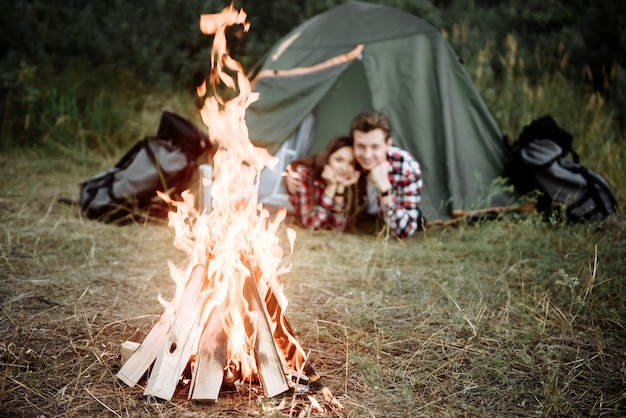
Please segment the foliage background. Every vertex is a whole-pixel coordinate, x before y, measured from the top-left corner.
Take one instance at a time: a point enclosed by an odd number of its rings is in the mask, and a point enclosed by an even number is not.
[[[154,133],[162,110],[174,111],[202,125],[196,107],[195,87],[204,79],[209,67],[211,38],[199,32],[199,15],[218,12],[230,4],[223,0],[151,1],[136,0],[101,2],[82,0],[55,1],[29,0],[19,2],[0,0],[0,112],[0,150],[19,149],[41,155],[70,157],[73,164],[91,164],[95,170],[111,166],[139,138]],[[624,186],[626,111],[626,19],[626,2],[600,0],[591,3],[578,0],[377,0],[422,17],[441,30],[464,63],[504,134],[514,140],[525,125],[545,113],[551,113],[558,123],[574,135],[576,149],[588,167],[601,173],[620,194]],[[249,73],[278,39],[299,23],[345,0],[236,0],[234,6],[246,10],[251,29],[241,40],[231,35],[231,53]]]
[[[19,104],[31,102],[45,92],[37,91],[58,83],[58,79],[94,73],[107,84],[127,80],[165,89],[192,89],[206,67],[211,40],[199,32],[198,25],[199,14],[214,13],[229,5],[225,0],[151,1],[138,0],[95,2],[85,0],[53,1],[34,0],[20,1],[1,0],[0,69],[2,76],[2,96],[9,96]],[[512,34],[518,39],[520,58],[525,61],[524,72],[535,80],[547,71],[563,71],[567,77],[579,83],[588,83],[611,96],[614,103],[625,104],[626,33],[622,29],[626,24],[626,4],[610,0],[586,2],[581,0],[380,0],[375,2],[391,5],[422,17],[449,35],[460,31],[461,36],[450,40],[462,59],[468,60],[490,39],[499,54],[506,52],[506,34]],[[251,68],[276,40],[302,21],[345,1],[339,0],[238,0],[233,4],[247,11],[251,25],[250,32],[236,49],[238,58],[247,69]],[[499,74],[503,71],[500,61],[495,54],[489,65]],[[42,79],[36,90],[30,82],[29,76]],[[7,113],[7,100],[3,100],[3,115]],[[624,106],[615,106],[616,112]]]
[[[74,0],[64,2],[35,0],[16,2],[3,0],[1,21],[3,29],[0,41],[3,69],[9,70],[24,65],[49,70],[56,74],[77,66],[100,71],[130,72],[149,83],[169,87],[193,84],[193,75],[205,68],[201,58],[206,56],[211,42],[198,31],[198,18],[201,13],[215,13],[229,4],[223,0],[153,1],[148,3],[140,0],[97,2]],[[459,52],[462,57],[482,47],[486,39],[497,39],[497,49],[503,51],[505,34],[510,33],[523,40],[519,48],[530,58],[539,51],[550,61],[550,52],[568,58],[574,66],[570,77],[590,77],[598,88],[608,87],[615,78],[616,66],[626,67],[626,34],[621,30],[626,22],[626,6],[621,2],[606,0],[587,2],[580,0],[502,0],[380,0],[373,2],[391,5],[422,17],[443,30],[451,32],[456,24],[463,23],[467,44]],[[241,51],[244,65],[253,65],[276,40],[302,21],[346,0],[238,0],[234,4],[248,12],[252,28]],[[547,63],[552,70],[561,67],[558,60]],[[530,66],[529,71],[537,71],[536,66]]]

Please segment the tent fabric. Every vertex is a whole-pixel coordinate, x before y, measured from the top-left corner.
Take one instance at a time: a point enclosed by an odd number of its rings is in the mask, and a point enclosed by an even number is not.
[[[313,145],[307,154],[319,151],[332,136],[348,133],[351,119],[362,111],[376,109],[391,118],[393,144],[408,151],[421,163],[424,183],[421,208],[427,220],[450,220],[453,214],[507,204],[509,196],[492,191],[494,181],[503,174],[505,162],[509,157],[498,126],[482,100],[462,63],[449,44],[435,28],[420,18],[391,7],[372,3],[350,2],[333,8],[301,24],[283,38],[270,50],[257,75],[252,81],[254,90],[260,93],[259,100],[247,108],[246,119],[251,141],[275,154],[287,140],[294,137],[302,122],[312,113],[316,117],[310,133]]]

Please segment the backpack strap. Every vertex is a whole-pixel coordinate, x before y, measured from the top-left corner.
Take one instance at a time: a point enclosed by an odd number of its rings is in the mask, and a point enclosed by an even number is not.
[[[128,167],[133,161],[137,153],[143,148],[147,147],[146,142],[147,144],[147,136],[141,140],[136,142],[120,159],[115,165],[114,167],[118,169],[123,169]]]
[[[592,172],[586,166],[580,166],[581,170],[580,172],[587,182],[589,186],[589,193],[597,205],[596,206],[603,216],[603,218],[614,213],[618,207],[617,201],[610,187],[602,177]]]
[[[566,170],[579,175],[583,178],[586,184],[586,191],[578,196],[576,200],[567,203],[566,212],[568,219],[573,222],[580,222],[585,220],[604,219],[617,211],[617,202],[610,187],[604,178],[588,169],[587,167],[577,164],[568,164]],[[588,203],[590,200],[594,203],[591,207]]]

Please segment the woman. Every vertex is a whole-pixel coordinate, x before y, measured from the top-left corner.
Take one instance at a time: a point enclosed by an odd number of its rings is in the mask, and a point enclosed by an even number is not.
[[[353,153],[352,139],[347,136],[339,136],[330,140],[320,153],[292,162],[288,168],[289,176],[299,178],[299,186],[295,192],[290,194],[290,200],[303,225],[310,230],[325,229],[343,230],[348,222],[356,212],[358,199],[357,184],[360,173]]]

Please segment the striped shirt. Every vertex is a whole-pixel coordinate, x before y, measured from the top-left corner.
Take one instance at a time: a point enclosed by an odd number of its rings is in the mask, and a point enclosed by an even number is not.
[[[389,166],[389,179],[392,186],[393,195],[389,203],[383,207],[379,196],[377,200],[379,212],[394,234],[400,238],[405,238],[414,234],[421,227],[421,213],[420,208],[422,188],[423,183],[420,166],[410,153],[396,147],[390,146],[387,155]]]

